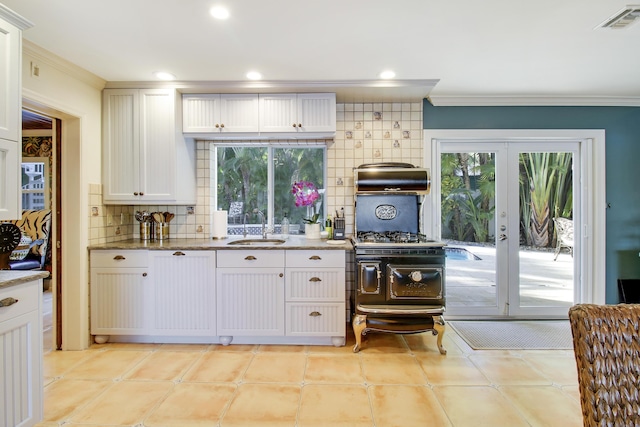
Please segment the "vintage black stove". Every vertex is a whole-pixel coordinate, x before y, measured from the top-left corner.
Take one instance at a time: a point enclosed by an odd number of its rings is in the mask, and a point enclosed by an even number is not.
[[[441,344],[446,325],[442,316],[445,310],[445,258],[444,243],[433,240],[421,233],[421,208],[424,195],[428,194],[430,184],[428,170],[415,168],[411,165],[394,163],[361,165],[355,172],[355,232],[352,238],[355,250],[357,288],[355,297],[353,327],[356,340],[355,353],[361,348],[361,337],[368,332],[414,333],[431,331],[438,336],[437,345],[442,354],[447,353]]]

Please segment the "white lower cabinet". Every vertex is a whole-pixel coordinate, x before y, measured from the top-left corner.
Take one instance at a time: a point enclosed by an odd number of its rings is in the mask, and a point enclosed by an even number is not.
[[[107,251],[92,251],[90,257],[91,270],[90,275],[91,333],[96,336],[95,341],[99,343],[107,342],[109,335],[146,335],[150,333],[150,321],[153,315],[152,292],[149,275],[148,260],[148,250],[109,250]]]
[[[18,301],[11,305],[0,307],[0,427],[20,426],[25,427],[35,425],[42,420],[43,414],[42,334],[42,279],[0,289],[0,300],[11,298]]]
[[[218,251],[217,258],[217,308],[218,334],[222,343],[226,344],[230,343],[234,336],[284,336],[284,251],[258,250],[251,251],[239,250],[232,251]]]
[[[345,316],[345,252],[337,250],[332,251],[299,250],[297,251],[287,251],[286,262],[286,334],[290,336],[330,336],[334,345],[344,345],[346,321]]]
[[[345,250],[296,250],[234,249],[213,251],[135,250],[92,250],[91,255],[91,333],[96,336],[96,342],[106,342],[110,335],[139,336],[136,340],[150,342],[218,342],[223,343],[325,344],[344,345],[346,329],[345,294]]]
[[[153,315],[151,331],[154,335],[177,336],[216,336],[216,328],[215,251],[150,251],[150,265],[152,274],[153,290]]]

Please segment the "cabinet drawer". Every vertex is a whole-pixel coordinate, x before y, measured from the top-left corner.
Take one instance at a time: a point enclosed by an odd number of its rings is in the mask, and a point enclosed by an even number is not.
[[[286,306],[287,316],[286,327],[286,335],[293,336],[345,336],[346,322],[345,302],[340,303],[288,303]]]
[[[98,251],[91,251],[90,256],[91,267],[117,268],[118,267],[131,268],[129,267],[143,268],[148,266],[148,251],[144,250],[102,250]]]
[[[345,272],[344,268],[324,269],[326,268],[286,268],[286,297],[287,301],[340,301],[345,299]]]
[[[240,267],[244,268],[251,267],[257,267],[261,268],[268,267],[284,267],[284,251],[280,250],[240,250],[224,251],[217,251],[217,268],[233,268]]]
[[[339,250],[291,250],[286,252],[286,267],[345,267],[345,251]]]
[[[24,284],[8,287],[0,289],[0,300],[7,298],[13,298],[19,301],[12,305],[0,307],[0,322],[15,318],[24,314],[38,309],[39,305],[39,298],[41,298],[42,291],[42,287],[40,284],[40,280],[35,280],[35,281]]]

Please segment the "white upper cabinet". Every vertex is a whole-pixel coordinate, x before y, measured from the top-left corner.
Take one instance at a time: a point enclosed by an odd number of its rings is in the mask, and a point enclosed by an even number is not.
[[[20,130],[20,117],[19,117],[21,105],[20,95],[21,45],[21,32],[18,28],[2,18],[0,14],[0,56],[3,60],[0,63],[0,138],[14,141],[18,141]]]
[[[183,132],[188,133],[253,133],[258,132],[258,95],[254,94],[183,94]]]
[[[176,131],[176,92],[171,89],[105,89],[103,93],[103,197],[105,204],[195,204],[196,196],[195,167],[195,151],[194,142],[185,140],[181,133]]]
[[[334,93],[313,93],[311,94],[260,94],[260,132],[312,133],[336,132],[336,99]]]
[[[0,62],[0,220],[18,219],[21,215],[20,181],[21,143],[21,82],[22,30],[31,27],[31,23],[0,4],[0,58],[3,58]]]

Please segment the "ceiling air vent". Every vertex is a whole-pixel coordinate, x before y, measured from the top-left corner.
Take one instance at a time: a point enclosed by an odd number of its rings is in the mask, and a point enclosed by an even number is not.
[[[619,11],[611,17],[602,23],[597,27],[604,28],[621,29],[625,28],[640,18],[640,5],[627,5],[625,8]]]

